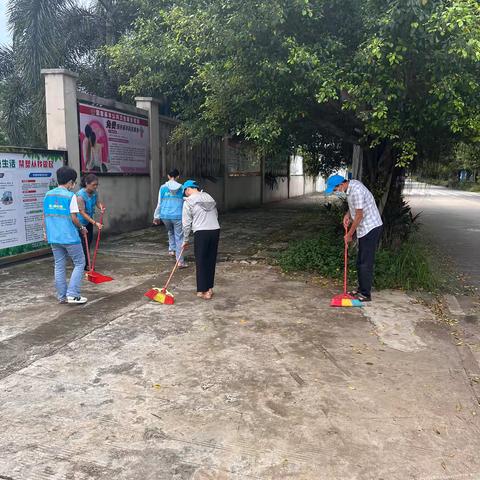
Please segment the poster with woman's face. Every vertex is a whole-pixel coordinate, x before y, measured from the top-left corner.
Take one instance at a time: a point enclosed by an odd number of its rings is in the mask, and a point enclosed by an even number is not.
[[[147,118],[79,102],[78,106],[79,112],[79,124],[80,152],[82,173],[104,173],[149,174],[149,131]]]
[[[84,129],[80,133],[81,147],[81,157],[82,171],[87,172],[108,172],[109,155],[108,148],[108,140],[107,133],[101,122],[97,120],[91,120],[85,125]]]

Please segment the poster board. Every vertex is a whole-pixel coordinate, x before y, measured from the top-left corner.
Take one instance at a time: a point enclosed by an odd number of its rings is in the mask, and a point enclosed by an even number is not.
[[[43,199],[47,191],[57,186],[56,177],[56,170],[66,164],[66,152],[56,151],[0,147],[0,258],[7,257],[48,247],[43,240]]]
[[[106,107],[93,105],[84,101],[78,101],[80,156],[82,173],[92,173],[110,175],[148,175],[150,170],[149,153],[149,122],[146,116],[124,112]]]

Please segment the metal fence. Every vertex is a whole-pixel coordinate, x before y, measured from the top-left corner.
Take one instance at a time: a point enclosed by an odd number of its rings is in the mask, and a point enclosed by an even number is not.
[[[226,165],[228,174],[232,176],[251,175],[259,175],[261,170],[261,162],[259,156],[252,146],[246,142],[242,142],[234,139],[229,139],[226,148]]]
[[[221,138],[208,138],[199,143],[193,143],[187,140],[175,141],[172,140],[172,133],[179,122],[166,118],[161,118],[160,123],[160,151],[161,157],[166,168],[166,174],[176,167],[181,173],[182,177],[205,178],[219,177],[223,175],[222,161],[222,154],[223,142]]]
[[[277,154],[275,155],[268,155],[265,159],[265,174],[275,177],[284,177],[288,176],[289,160],[289,154]]]

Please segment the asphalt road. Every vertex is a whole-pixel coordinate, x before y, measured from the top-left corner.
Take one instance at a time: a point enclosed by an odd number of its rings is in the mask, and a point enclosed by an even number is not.
[[[468,284],[480,288],[480,194],[448,189],[444,187],[434,186],[416,182],[407,183],[404,193],[414,212],[421,213],[420,220],[422,227],[443,252],[452,259],[460,273],[465,273],[469,278]]]

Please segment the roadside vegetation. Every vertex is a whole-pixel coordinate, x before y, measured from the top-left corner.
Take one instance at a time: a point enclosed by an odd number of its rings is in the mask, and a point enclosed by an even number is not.
[[[480,192],[479,171],[480,173],[480,144],[477,139],[468,144],[464,143],[460,143],[453,148],[442,152],[439,156],[437,162],[428,161],[417,169],[414,176],[415,179],[429,184],[442,186],[454,189],[476,192]]]
[[[321,211],[310,212],[294,227],[295,237],[291,239],[287,248],[275,257],[282,270],[287,273],[307,272],[327,279],[343,281],[343,232],[340,220],[345,207],[336,203],[322,207]],[[413,291],[437,292],[447,287],[447,274],[437,260],[436,254],[430,250],[429,246],[418,230],[419,222],[418,217],[413,219],[409,225],[410,232],[407,239],[395,247],[384,242],[380,247],[376,259],[374,285],[376,289],[397,289]],[[354,288],[356,280],[356,247],[351,245],[349,257],[349,286]],[[302,229],[302,225],[313,225],[318,225],[317,229]]]

